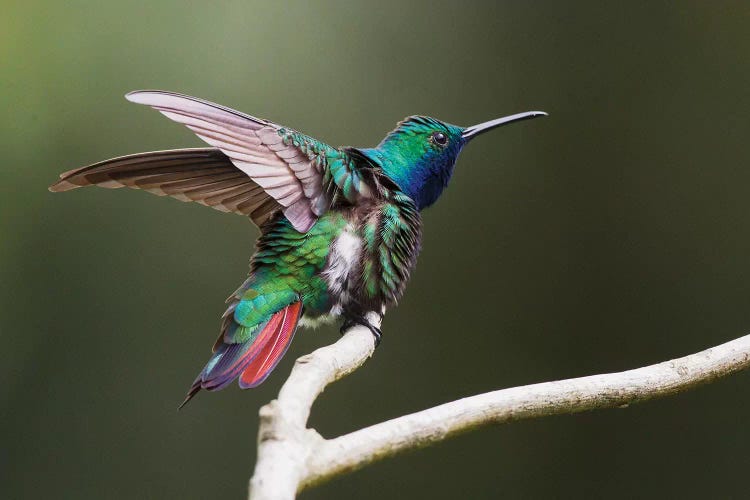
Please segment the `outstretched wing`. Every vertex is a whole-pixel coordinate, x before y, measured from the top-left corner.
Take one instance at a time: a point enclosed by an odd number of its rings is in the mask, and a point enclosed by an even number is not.
[[[265,120],[253,117],[220,105],[189,96],[164,91],[136,91],[126,95],[127,99],[136,103],[149,105],[176,122],[184,124],[210,145],[220,149],[229,159],[234,166],[245,174],[281,206],[285,215],[299,232],[306,232],[321,214],[327,210],[331,202],[331,193],[324,188],[324,176],[329,157],[336,158],[342,156],[338,150],[304,135]]]
[[[126,187],[145,190],[160,196],[169,196],[184,201],[193,201],[224,212],[231,212],[248,216],[259,226],[282,206],[261,187],[233,164],[229,157],[216,148],[195,148],[142,153],[115,158],[63,173],[59,181],[48,188],[55,193],[95,184],[107,188],[117,188]]]

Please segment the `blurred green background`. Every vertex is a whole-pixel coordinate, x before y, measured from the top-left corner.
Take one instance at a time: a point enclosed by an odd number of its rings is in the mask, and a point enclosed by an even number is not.
[[[0,20],[0,146],[2,150],[0,213],[0,413],[1,498],[242,498],[254,463],[258,408],[275,396],[295,357],[338,339],[337,328],[301,332],[277,371],[258,390],[202,394],[184,411],[175,411],[189,384],[206,360],[218,329],[224,298],[243,281],[257,230],[243,218],[128,190],[86,189],[56,196],[45,190],[61,171],[127,153],[203,144],[191,132],[121,98],[128,90],[157,87],[203,97],[298,129],[335,145],[372,146],[406,114],[426,114],[465,125],[528,109],[545,109],[551,117],[497,130],[464,150],[449,190],[425,215],[424,249],[404,301],[385,318],[383,344],[363,369],[327,390],[313,410],[311,424],[327,437],[473,393],[528,383],[631,368],[690,353],[747,333],[750,322],[750,35],[750,7],[744,2],[240,2],[6,2]],[[338,498],[745,497],[750,439],[750,374],[744,373],[680,396],[618,410],[516,423],[474,433],[367,468],[301,495],[308,499]]]

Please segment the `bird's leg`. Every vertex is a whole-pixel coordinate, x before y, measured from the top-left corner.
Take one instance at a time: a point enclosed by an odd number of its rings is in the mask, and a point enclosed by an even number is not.
[[[345,334],[347,330],[354,326],[359,325],[367,327],[373,335],[375,339],[375,347],[377,348],[381,341],[382,333],[381,329],[373,325],[362,315],[346,315],[345,320],[340,329],[341,335]]]

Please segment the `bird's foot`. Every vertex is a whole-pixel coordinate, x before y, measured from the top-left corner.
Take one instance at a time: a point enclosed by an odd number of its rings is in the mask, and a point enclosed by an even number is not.
[[[374,343],[376,348],[380,345],[382,334],[381,329],[371,324],[366,318],[360,316],[358,317],[346,317],[344,322],[340,329],[341,336],[343,335],[351,328],[357,325],[361,325],[367,327],[373,335],[375,339]],[[381,317],[382,320],[382,314]]]

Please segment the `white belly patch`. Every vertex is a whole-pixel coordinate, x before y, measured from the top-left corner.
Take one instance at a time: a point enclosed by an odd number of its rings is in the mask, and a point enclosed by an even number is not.
[[[354,228],[350,223],[334,241],[328,259],[326,268],[321,273],[327,284],[330,293],[334,298],[334,303],[330,314],[337,316],[341,314],[342,308],[349,300],[349,277],[351,273],[356,272],[360,264],[360,256],[362,249],[362,240],[355,232]]]
[[[313,328],[335,321],[341,314],[350,297],[349,288],[349,277],[353,272],[357,272],[360,265],[360,256],[362,249],[362,240],[355,232],[354,225],[348,224],[344,230],[333,242],[327,260],[326,266],[320,274],[326,282],[330,294],[333,298],[333,303],[330,311],[326,314],[312,318],[305,315],[299,320],[302,326]]]

